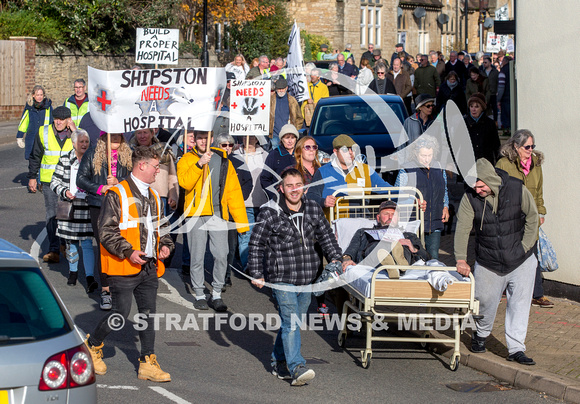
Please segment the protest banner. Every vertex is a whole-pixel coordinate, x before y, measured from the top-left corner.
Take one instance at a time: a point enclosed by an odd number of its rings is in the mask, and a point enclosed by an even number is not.
[[[286,67],[288,86],[288,91],[299,103],[309,98],[307,93],[308,85],[304,67],[303,57],[301,47],[300,31],[295,21],[288,41],[289,49],[287,57],[287,69]]]
[[[147,128],[181,128],[206,131],[212,130],[220,100],[226,86],[225,70],[221,68],[175,68],[161,69],[104,71],[88,67],[88,93],[91,117],[96,125],[102,130],[111,133],[121,133]]]
[[[179,29],[149,28],[137,28],[136,43],[136,63],[145,64],[156,64],[177,65],[179,53]]]
[[[253,135],[260,137],[269,135],[270,106],[271,80],[232,80],[230,90],[230,135],[235,136],[244,136]]]

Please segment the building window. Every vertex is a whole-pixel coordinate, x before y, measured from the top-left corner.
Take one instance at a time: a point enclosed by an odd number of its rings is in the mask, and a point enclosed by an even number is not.
[[[381,43],[381,16],[382,0],[361,0],[361,30],[360,34],[361,38],[361,47],[366,47],[370,43],[375,44],[375,47],[380,47]]]
[[[366,37],[366,9],[365,7],[361,7],[361,15],[360,20],[361,18],[360,25],[360,41],[361,47],[366,47],[367,42]]]

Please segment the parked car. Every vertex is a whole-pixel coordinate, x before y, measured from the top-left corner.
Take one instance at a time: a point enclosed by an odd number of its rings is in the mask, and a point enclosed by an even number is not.
[[[351,95],[337,96],[320,99],[314,111],[310,127],[306,133],[315,138],[322,152],[332,154],[332,141],[339,134],[349,135],[360,147],[362,153],[370,154],[365,150],[367,146],[371,146],[377,158],[389,155],[396,150],[392,139],[399,136],[400,132],[390,134],[385,126],[384,119],[388,127],[393,125],[387,121],[390,108],[401,125],[407,117],[407,112],[403,101],[398,95]],[[397,123],[398,128],[403,129]]]
[[[57,402],[58,403],[97,403],[97,396],[94,369],[90,354],[84,343],[79,331],[59,296],[44,275],[38,264],[31,256],[7,241],[0,239],[0,404]]]

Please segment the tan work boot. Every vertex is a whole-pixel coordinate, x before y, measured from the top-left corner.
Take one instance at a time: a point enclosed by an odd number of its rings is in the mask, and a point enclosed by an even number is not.
[[[92,347],[89,345],[88,340],[90,335],[87,333],[87,337],[84,342],[90,352],[96,374],[101,375],[105,375],[107,371],[107,367],[102,358],[103,354],[102,349],[104,343],[102,343],[98,346]]]
[[[145,362],[140,362],[138,373],[138,378],[144,380],[148,380],[156,382],[168,382],[172,380],[169,373],[163,371],[157,361],[155,353],[150,355],[145,356]]]
[[[60,258],[59,253],[55,252],[49,252],[43,256],[43,260],[44,262],[53,263],[58,263],[60,262]]]

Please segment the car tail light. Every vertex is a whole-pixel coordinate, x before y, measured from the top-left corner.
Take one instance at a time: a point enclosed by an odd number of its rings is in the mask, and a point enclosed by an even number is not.
[[[39,390],[43,391],[79,387],[94,383],[95,381],[93,366],[88,350],[84,344],[56,354],[47,359],[43,367],[39,384]]]

